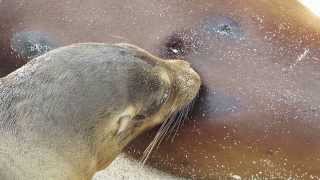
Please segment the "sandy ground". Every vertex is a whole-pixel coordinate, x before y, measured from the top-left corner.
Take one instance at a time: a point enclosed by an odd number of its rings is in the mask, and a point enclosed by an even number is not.
[[[130,159],[123,154],[121,154],[117,159],[113,161],[113,162],[107,169],[96,174],[93,180],[186,180],[186,179],[174,177],[170,175],[149,167],[141,167],[138,163],[138,162],[132,159]]]

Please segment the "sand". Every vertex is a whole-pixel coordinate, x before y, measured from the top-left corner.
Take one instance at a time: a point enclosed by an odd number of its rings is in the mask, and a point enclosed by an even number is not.
[[[150,167],[141,167],[137,161],[130,158],[123,154],[121,154],[113,162],[110,166],[104,170],[100,172],[97,173],[93,179],[94,180],[186,180],[186,179],[175,177]]]

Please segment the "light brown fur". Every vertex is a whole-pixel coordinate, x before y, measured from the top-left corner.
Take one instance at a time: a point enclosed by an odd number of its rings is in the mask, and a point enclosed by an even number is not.
[[[189,103],[197,93],[200,85],[200,78],[190,67],[188,63],[178,60],[166,61],[155,57],[135,46],[123,44],[113,45],[98,43],[83,43],[56,49],[33,60],[21,68],[0,80],[0,96],[2,104],[0,106],[0,132],[1,136],[0,151],[0,180],[16,180],[31,179],[35,180],[46,179],[72,180],[89,179],[98,171],[108,166],[127,144],[140,133],[164,121],[173,113]]]

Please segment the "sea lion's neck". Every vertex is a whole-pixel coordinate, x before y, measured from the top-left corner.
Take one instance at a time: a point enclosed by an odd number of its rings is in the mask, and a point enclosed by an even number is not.
[[[26,114],[31,111],[25,111],[26,107],[34,107],[39,105],[31,103],[30,102],[28,97],[33,96],[34,89],[30,86],[21,86],[22,82],[13,81],[10,77],[0,79],[0,143],[0,170],[9,167],[16,172],[18,177],[28,177],[25,179],[43,179],[37,174],[20,175],[24,173],[20,169],[28,169],[31,167],[37,167],[37,161],[32,159],[35,157],[50,162],[51,165],[55,165],[56,174],[63,172],[62,174],[66,176],[64,179],[86,179],[83,177],[91,177],[92,166],[91,160],[92,162],[91,156],[87,156],[88,152],[81,154],[77,153],[78,149],[86,149],[86,142],[79,139],[71,132],[72,140],[75,144],[69,146],[67,142],[61,139],[57,139],[54,143],[45,133],[49,127],[58,129],[51,124],[47,126],[43,126],[42,122],[46,122],[47,119],[43,117],[38,118],[34,117],[30,119],[25,116],[21,116],[21,114],[27,115]],[[28,153],[18,158],[14,158],[14,163],[11,156],[21,155],[21,152],[28,148]],[[46,130],[42,131],[38,131],[39,135],[30,131],[30,128],[36,129],[36,126]],[[55,152],[64,148],[69,149],[62,155]],[[51,145],[55,144],[55,151],[51,150]],[[70,159],[70,163],[64,163],[65,159]],[[65,172],[66,169],[73,170],[70,172]],[[59,178],[52,178],[54,179],[58,179],[62,177],[60,174]],[[80,173],[81,177],[75,175]],[[77,154],[76,156],[69,155],[71,154]],[[85,162],[90,162],[88,166]],[[23,162],[29,162],[28,165]],[[35,123],[35,127],[31,125]],[[38,141],[38,145],[34,143]],[[15,152],[11,150],[15,148]],[[32,80],[27,84],[32,83]],[[62,163],[64,166],[60,167]],[[0,178],[1,180],[2,178],[1,173]],[[28,122],[30,126],[27,126]],[[51,169],[49,166],[47,169]],[[79,170],[81,172],[75,172]]]

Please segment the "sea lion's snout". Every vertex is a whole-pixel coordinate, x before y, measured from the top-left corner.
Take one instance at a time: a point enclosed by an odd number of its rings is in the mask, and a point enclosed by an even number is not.
[[[187,105],[194,99],[198,92],[200,88],[201,83],[201,79],[199,75],[191,66],[189,62],[182,60],[171,60],[166,62],[170,63],[170,67],[173,71],[174,73],[173,77],[174,77],[173,83],[174,81],[174,88],[176,92],[176,103],[179,109]]]
[[[162,107],[152,118],[152,122],[153,126],[162,122],[163,122],[158,132],[153,140],[146,149],[141,159],[142,162],[145,163],[153,149],[160,143],[166,135],[170,129],[174,129],[176,125],[181,123],[187,116],[191,109],[193,100],[197,95],[199,91],[201,83],[201,79],[199,75],[191,66],[189,62],[181,60],[166,60],[156,59],[159,66],[163,67],[162,77],[168,76],[170,84],[170,90],[169,95],[166,101],[162,106]]]

